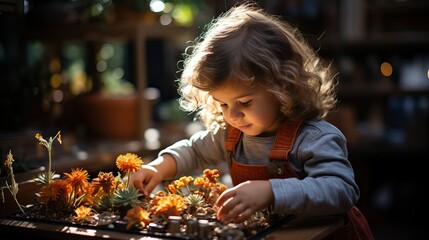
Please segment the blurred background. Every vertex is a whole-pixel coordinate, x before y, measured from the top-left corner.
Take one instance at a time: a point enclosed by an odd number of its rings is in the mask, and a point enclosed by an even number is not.
[[[160,149],[201,129],[201,125],[192,121],[193,116],[178,109],[176,85],[182,54],[191,41],[202,32],[204,25],[239,1],[214,0],[0,0],[0,159],[5,159],[10,149],[14,155],[16,173],[26,173],[46,164],[46,152],[34,137],[37,132],[48,138],[61,131],[63,143],[53,147],[53,170],[58,173],[69,172],[72,167],[84,167],[92,174],[115,169],[115,160],[118,155],[127,152],[137,153],[146,161],[150,161]],[[331,114],[328,119],[342,130],[348,139],[350,159],[356,171],[356,179],[361,189],[361,198],[358,205],[367,217],[377,239],[416,239],[421,237],[424,230],[422,220],[428,213],[423,196],[427,188],[423,164],[428,152],[429,58],[429,0],[267,0],[257,2],[268,11],[282,17],[299,28],[312,46],[317,49],[324,61],[331,63],[339,78],[339,110]],[[0,177],[6,177],[3,170]]]

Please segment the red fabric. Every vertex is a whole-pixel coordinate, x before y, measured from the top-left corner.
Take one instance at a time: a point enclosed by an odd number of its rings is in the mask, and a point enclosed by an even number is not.
[[[229,160],[229,170],[234,186],[244,181],[251,180],[267,180],[273,178],[282,178],[293,177],[300,178],[291,167],[288,162],[287,159],[288,154],[292,148],[296,136],[299,130],[301,124],[294,122],[284,122],[281,126],[276,136],[273,148],[269,154],[271,160],[275,161],[279,165],[275,167],[274,172],[278,171],[281,173],[274,174],[270,174],[267,168],[272,167],[268,165],[251,165],[238,163],[233,157]],[[228,132],[227,141],[226,139],[225,146],[226,150],[230,152],[232,156],[241,137],[241,131],[231,127]]]
[[[364,216],[356,206],[353,206],[347,213],[345,217],[345,222],[344,226],[343,226],[333,233],[324,238],[324,240],[373,240],[374,237],[367,221]]]
[[[273,148],[269,156],[273,164],[267,165],[250,165],[238,163],[233,157],[236,146],[240,139],[242,134],[240,130],[231,127],[228,132],[227,141],[226,139],[225,146],[226,150],[230,152],[231,158],[229,161],[229,170],[234,186],[248,180],[267,180],[273,178],[287,178],[291,177],[300,178],[292,168],[287,160],[288,155],[292,147],[297,134],[298,134],[301,124],[300,122],[284,122],[280,127],[276,136]],[[355,205],[345,215],[345,224],[336,231],[325,238],[325,240],[373,240],[374,238],[368,223],[365,217]],[[274,175],[272,170],[274,170]]]

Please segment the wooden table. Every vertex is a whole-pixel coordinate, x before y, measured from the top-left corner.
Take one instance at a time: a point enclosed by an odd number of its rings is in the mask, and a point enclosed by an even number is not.
[[[117,231],[86,226],[73,226],[51,223],[37,222],[4,218],[0,220],[0,232],[4,233],[8,232],[17,238],[21,237],[41,238],[46,240],[51,239],[77,239],[81,240],[86,239],[135,239],[184,239],[184,238],[157,236],[152,234],[144,236],[143,234]],[[276,240],[285,240],[289,239],[298,240],[315,240],[322,239],[343,225],[343,221],[342,217],[317,217],[304,219],[300,218],[296,218],[263,236],[252,238],[253,239]]]
[[[289,239],[298,240],[317,240],[322,239],[330,234],[344,225],[344,221],[343,217],[335,216],[329,216],[325,217],[299,218],[297,218],[286,224],[284,226],[269,234],[264,239],[271,240],[285,240]]]

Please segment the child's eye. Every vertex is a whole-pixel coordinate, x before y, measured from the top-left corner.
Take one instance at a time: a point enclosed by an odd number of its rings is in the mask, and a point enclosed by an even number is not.
[[[239,101],[239,104],[243,106],[247,106],[251,104],[252,102],[252,100],[250,100],[243,102]]]
[[[223,108],[227,107],[227,104],[223,103],[220,103],[220,107]]]

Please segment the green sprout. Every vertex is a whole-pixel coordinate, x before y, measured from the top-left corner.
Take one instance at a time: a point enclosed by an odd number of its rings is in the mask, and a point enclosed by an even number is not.
[[[48,141],[44,139],[42,135],[38,133],[34,136],[39,140],[39,144],[43,145],[47,148],[48,152],[48,168],[45,174],[43,173],[38,176],[39,177],[34,180],[37,182],[44,184],[49,184],[53,179],[61,177],[59,175],[54,172],[51,171],[52,153],[52,145],[54,140],[57,139],[60,144],[62,144],[61,136],[61,132],[59,130],[58,132],[54,137],[50,137]]]

